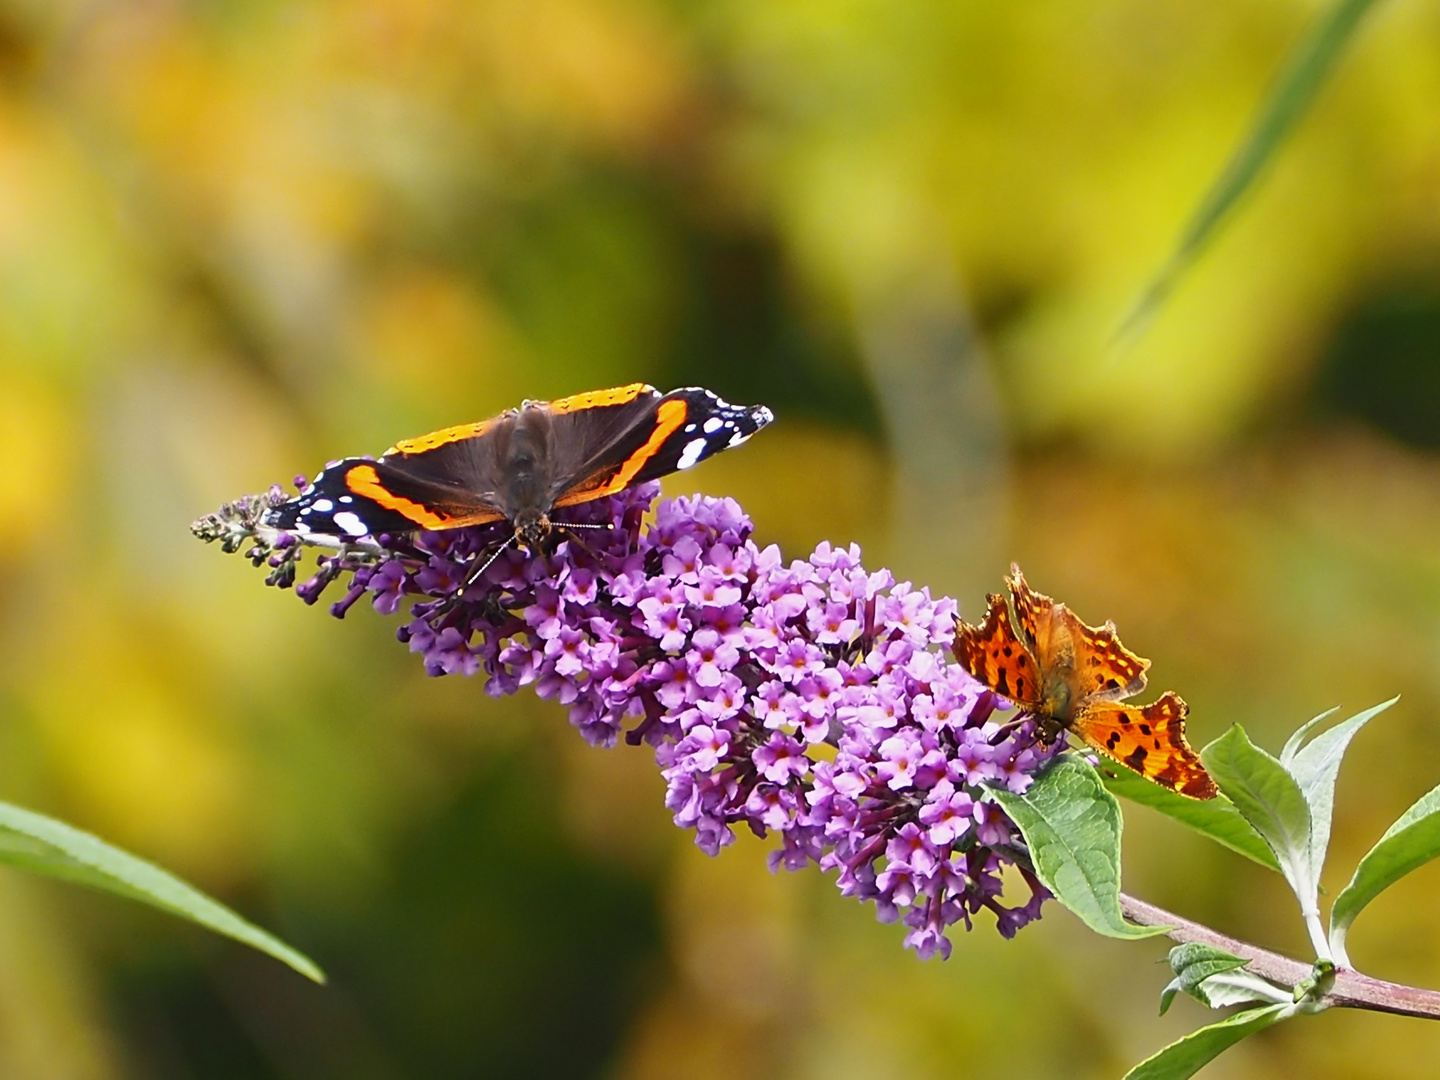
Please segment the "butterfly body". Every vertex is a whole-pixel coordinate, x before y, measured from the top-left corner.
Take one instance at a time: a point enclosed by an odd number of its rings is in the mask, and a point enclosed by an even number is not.
[[[1166,787],[1195,798],[1212,798],[1217,790],[1184,736],[1185,702],[1171,691],[1144,707],[1121,703],[1144,690],[1149,661],[1123,647],[1111,622],[1101,627],[1088,627],[1064,605],[1030,589],[1017,566],[1012,566],[1008,595],[990,594],[985,620],[979,627],[961,624],[954,647],[957,659],[974,677],[1039,719],[1047,728],[1071,730],[1089,746]]]
[[[733,406],[703,388],[684,388],[663,394],[648,385],[636,383],[548,402],[527,401],[489,420],[450,427],[395,444],[377,459],[347,458],[325,467],[300,495],[271,510],[266,524],[285,530],[349,537],[425,529],[437,531],[502,521],[510,522],[518,539],[533,549],[550,533],[552,511],[602,497],[691,466],[717,452],[740,444],[774,419],[768,407]]]

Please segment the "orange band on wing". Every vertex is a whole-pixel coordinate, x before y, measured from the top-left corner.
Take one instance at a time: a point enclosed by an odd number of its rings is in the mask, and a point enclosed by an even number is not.
[[[452,426],[410,439],[400,441],[385,451],[384,457],[394,454],[417,454],[432,450],[444,445],[476,437],[493,424],[493,420],[476,422]]]
[[[556,415],[590,408],[628,404],[646,392],[653,392],[655,387],[644,383],[632,383],[624,386],[588,392],[553,401],[548,404],[548,411]]]
[[[374,468],[369,465],[358,465],[350,468],[345,475],[346,486],[354,493],[371,499],[383,507],[396,512],[423,528],[437,530],[460,524],[455,519],[431,511],[421,504],[393,494],[383,486]]]
[[[619,492],[628,486],[645,465],[659,450],[670,436],[684,423],[688,413],[688,403],[683,399],[673,399],[663,403],[656,414],[657,424],[646,443],[631,454],[611,478],[597,487],[583,490],[560,499],[554,504],[558,507],[577,504]]]

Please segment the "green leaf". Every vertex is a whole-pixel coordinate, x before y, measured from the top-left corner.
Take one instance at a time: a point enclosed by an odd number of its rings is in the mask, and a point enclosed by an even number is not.
[[[1183,275],[1194,264],[1243,195],[1254,184],[1309,107],[1375,0],[1337,0],[1312,24],[1288,54],[1278,76],[1238,147],[1191,217],[1170,256],[1149,281],[1123,321],[1116,339],[1132,342],[1146,329]]]
[[[1298,739],[1315,724],[1315,720],[1308,723],[1286,745],[1290,759],[1282,750],[1281,763],[1296,780],[1305,796],[1311,815],[1310,842],[1311,872],[1317,883],[1321,875],[1330,836],[1335,784],[1338,770],[1350,740],[1371,719],[1398,701],[1397,697],[1353,716],[1319,735],[1307,745],[1300,747]]]
[[[1283,989],[1253,973],[1241,969],[1249,962],[1217,947],[1199,943],[1188,943],[1173,948],[1167,957],[1176,976],[1162,992],[1160,1013],[1164,1015],[1177,992],[1184,992],[1208,1007],[1215,1008],[1255,1002],[1289,1004],[1294,1000],[1290,989]]]
[[[1249,962],[1220,948],[1200,943],[1187,943],[1171,948],[1167,958],[1176,977],[1162,992],[1160,1010],[1161,1016],[1167,1011],[1177,992],[1184,992],[1193,996],[1200,983],[1214,975],[1244,967]]]
[[[1270,1004],[1292,1004],[1294,999],[1293,990],[1283,989],[1251,972],[1242,970],[1234,970],[1213,975],[1197,985],[1191,992],[1192,996],[1210,1008],[1217,1009],[1234,1005],[1259,1003]]]
[[[1222,1052],[1245,1038],[1294,1014],[1294,1005],[1277,1003],[1237,1013],[1221,1021],[1198,1030],[1173,1043],[1129,1071],[1123,1080],[1183,1080],[1193,1075]]]
[[[265,952],[318,983],[326,981],[323,973],[310,959],[166,871],[57,820],[0,801],[0,862],[44,875],[114,893],[176,915]]]
[[[1335,899],[1331,909],[1330,938],[1338,962],[1349,967],[1345,949],[1345,940],[1350,926],[1363,908],[1385,889],[1408,873],[1440,855],[1440,787],[1436,787],[1411,806],[1360,861],[1351,880]]]
[[[1083,758],[1065,753],[1039,775],[1024,794],[1016,794],[1003,787],[989,788],[989,796],[1004,809],[1024,835],[1037,875],[1062,904],[1094,931],[1117,938],[1143,938],[1166,932],[1166,927],[1141,927],[1124,921],[1119,904],[1121,819],[1118,803],[1104,788],[1096,771]]]
[[[1339,706],[1335,706],[1308,721],[1295,731],[1287,741],[1279,756],[1280,762],[1288,768],[1295,754],[1299,750],[1310,731],[1339,710]]]
[[[1304,794],[1296,780],[1273,756],[1251,743],[1241,726],[1235,725],[1201,752],[1202,761],[1223,792],[1263,838],[1274,853],[1282,873],[1290,884],[1308,918],[1317,909],[1317,889],[1310,856],[1310,813]]]
[[[1279,867],[1271,848],[1224,794],[1208,801],[1188,798],[1150,781],[1128,769],[1110,769],[1102,762],[1100,771],[1107,789],[1115,794],[1156,810],[1209,837],[1224,846],[1270,869],[1279,871]]]

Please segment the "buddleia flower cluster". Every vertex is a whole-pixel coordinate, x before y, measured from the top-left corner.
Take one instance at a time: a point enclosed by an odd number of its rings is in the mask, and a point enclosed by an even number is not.
[[[699,496],[658,502],[658,484],[646,484],[572,509],[573,528],[558,527],[553,548],[534,553],[507,547],[476,575],[510,535],[508,524],[337,543],[312,578],[295,585],[301,543],[260,525],[264,509],[285,499],[278,487],[196,522],[195,531],[268,567],[270,583],[291,587],[310,604],[342,577],[348,583],[330,611],[340,617],[364,597],[383,615],[409,609],[398,635],[434,675],[478,675],[493,696],[529,689],[568,708],[571,723],[594,745],[649,744],[667,783],[666,805],[712,856],[734,841],[737,828],[779,838],[770,865],[795,870],[813,864],[832,872],[842,894],[874,903],[880,920],[904,922],[907,944],[922,957],[950,955],[949,928],[988,910],[1007,939],[1038,915],[1048,893],[1032,874],[1020,832],[985,792],[998,784],[1020,793],[1060,746],[1043,741],[1033,719],[1009,716],[1002,701],[949,658],[957,617],[956,603],[862,566],[859,549],[820,544],[808,559],[784,561],[777,546],[757,547],[751,522],[734,500]],[[1024,905],[1001,903],[1007,867],[1030,892]]]

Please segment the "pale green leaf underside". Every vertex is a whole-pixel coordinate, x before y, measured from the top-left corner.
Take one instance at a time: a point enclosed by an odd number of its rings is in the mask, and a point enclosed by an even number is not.
[[[1279,756],[1280,762],[1288,768],[1292,760],[1303,744],[1305,739],[1311,731],[1339,710],[1339,706],[1335,706],[1323,712],[1304,724],[1292,734],[1283,747]]]
[[[123,896],[191,921],[271,955],[316,982],[324,982],[323,972],[307,957],[168,872],[59,821],[7,803],[0,803],[0,863]]]
[[[1121,817],[1118,804],[1103,786],[1094,768],[1074,754],[1065,754],[1048,767],[1023,794],[1018,795],[1004,788],[991,788],[990,794],[1022,831],[1037,875],[1067,909],[1098,933],[1117,938],[1142,938],[1165,932],[1165,927],[1139,927],[1124,920],[1119,903]]]
[[[1182,992],[1195,996],[1195,988],[1201,983],[1214,975],[1244,967],[1248,961],[1216,947],[1200,943],[1187,943],[1171,948],[1167,958],[1176,977],[1162,991],[1160,1006],[1161,1016],[1167,1011],[1177,993]]]
[[[1311,875],[1318,881],[1321,874],[1330,836],[1336,778],[1341,762],[1351,740],[1369,721],[1398,701],[1396,697],[1364,711],[1323,732],[1306,745],[1301,746],[1292,738],[1285,748],[1290,751],[1289,760],[1282,750],[1281,763],[1294,777],[1306,798],[1311,813],[1310,844]],[[1313,721],[1301,730],[1307,730],[1313,725]]]
[[[1293,991],[1279,987],[1258,975],[1245,970],[1237,970],[1216,974],[1197,984],[1190,993],[1195,998],[1212,1009],[1218,1009],[1240,1004],[1265,1003],[1289,1004],[1293,1002]]]

